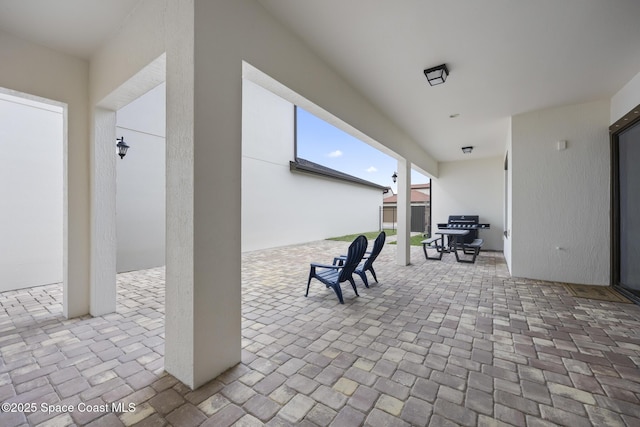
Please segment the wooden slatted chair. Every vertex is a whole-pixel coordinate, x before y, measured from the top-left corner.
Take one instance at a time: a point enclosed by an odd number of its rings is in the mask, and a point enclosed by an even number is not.
[[[359,297],[353,276],[355,270],[365,254],[368,242],[365,236],[360,235],[353,241],[349,247],[347,255],[342,265],[328,265],[315,263],[311,263],[311,265],[305,298],[308,295],[311,279],[315,278],[325,284],[327,288],[332,287],[342,305],[344,302],[340,283],[350,281],[356,295]]]

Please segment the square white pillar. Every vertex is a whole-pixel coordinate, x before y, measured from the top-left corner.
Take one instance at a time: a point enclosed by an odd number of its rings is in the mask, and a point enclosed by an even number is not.
[[[217,2],[196,2],[197,14],[190,2],[170,2],[171,16],[181,18],[171,20],[166,33],[176,35],[167,39],[167,157],[166,194],[167,210],[165,350],[165,370],[194,390],[241,361],[241,349],[241,203],[241,171],[242,75],[241,62],[211,52],[221,41],[213,35],[216,25],[211,25],[209,8],[218,6]]]
[[[97,316],[115,312],[117,295],[116,282],[116,161],[116,140],[115,131],[116,115],[115,111],[99,108],[94,108],[94,121],[91,163],[92,179],[91,216],[91,256],[90,279],[90,315]]]
[[[405,159],[398,159],[397,200],[398,223],[397,232],[397,246],[396,261],[398,265],[406,266],[410,264],[410,249],[411,193],[411,163]]]

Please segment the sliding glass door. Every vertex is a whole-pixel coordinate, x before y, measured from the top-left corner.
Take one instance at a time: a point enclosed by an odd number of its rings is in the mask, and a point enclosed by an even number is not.
[[[640,294],[640,123],[623,132],[619,136],[619,169],[618,173],[619,191],[619,219],[620,285]]]
[[[630,296],[640,302],[640,119],[637,107],[624,121],[633,124],[625,126],[616,125],[612,126],[612,182],[613,186],[612,203],[612,283]],[[623,130],[618,131],[614,127],[619,127]]]

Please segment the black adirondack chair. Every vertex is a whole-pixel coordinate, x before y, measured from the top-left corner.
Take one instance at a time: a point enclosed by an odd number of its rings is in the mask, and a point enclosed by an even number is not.
[[[385,243],[386,235],[384,231],[382,231],[375,240],[371,253],[365,256],[364,263],[356,268],[355,273],[359,275],[362,279],[364,283],[367,288],[369,287],[366,272],[370,271],[376,283],[378,282],[375,271],[373,268],[373,264],[376,259],[380,253]]]
[[[377,284],[378,280],[373,266],[374,262],[380,253],[384,245],[386,237],[386,234],[383,230],[377,237],[374,242],[373,248],[371,252],[366,252],[364,256],[364,262],[358,265],[354,272],[360,276],[367,288],[369,287],[368,280],[366,274],[369,270]],[[346,259],[346,255],[342,255],[334,259],[334,264],[340,265]]]
[[[342,265],[329,265],[313,263],[311,265],[305,298],[308,295],[311,279],[315,278],[325,284],[327,288],[332,287],[342,305],[344,302],[340,283],[350,281],[356,295],[359,296],[356,287],[355,282],[352,275],[365,253],[367,246],[367,240],[365,236],[360,235],[353,241],[349,247],[347,255]]]

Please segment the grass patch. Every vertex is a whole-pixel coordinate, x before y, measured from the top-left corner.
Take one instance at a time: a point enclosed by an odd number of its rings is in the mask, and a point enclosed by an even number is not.
[[[379,235],[379,231],[374,231],[372,232],[360,233],[330,238],[326,239],[329,240],[337,241],[352,242],[357,237],[362,234],[366,237],[368,241],[373,241]],[[411,236],[410,241],[410,245],[415,246],[421,246],[421,241],[426,238],[421,234]],[[398,230],[386,229],[384,230],[388,239],[389,236],[395,236]],[[396,241],[392,241],[387,243],[396,245]]]
[[[422,246],[421,241],[427,238],[422,235],[423,234],[420,234],[416,235],[412,235],[410,238],[410,245],[413,246]],[[392,242],[389,243],[391,244],[397,244],[396,240]]]
[[[416,234],[415,236],[411,236],[409,240],[409,245],[414,246],[422,246],[422,242],[421,244],[420,242],[427,238],[422,235],[423,234]],[[398,243],[396,242],[389,242],[390,245],[394,245]]]
[[[326,240],[340,241],[351,242],[361,234],[365,236],[369,241],[374,240],[379,235],[380,231],[374,231],[372,232],[360,233],[330,238]],[[391,236],[396,235],[397,231],[389,229],[384,229],[387,237]]]

